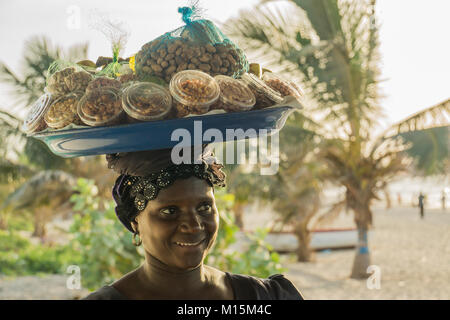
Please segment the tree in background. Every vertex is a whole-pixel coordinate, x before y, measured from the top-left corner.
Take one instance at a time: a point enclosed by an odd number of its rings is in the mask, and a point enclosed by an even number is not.
[[[24,178],[29,178],[41,170],[62,170],[75,177],[86,177],[97,179],[100,194],[108,194],[114,179],[112,172],[106,168],[106,162],[103,157],[84,157],[65,159],[53,154],[43,142],[27,136],[21,129],[22,119],[6,111],[0,111],[0,133],[3,138],[0,142],[0,153],[2,157],[0,164],[0,182],[10,182],[5,194],[9,194],[9,207],[14,208],[18,207],[32,211],[36,210],[35,218],[43,217],[41,222],[36,221],[35,225],[45,225],[46,221],[56,212],[55,208],[35,208],[36,203],[28,202],[24,206],[21,201],[13,203],[17,199],[17,193],[24,189],[36,188],[35,193],[41,195],[47,191],[48,180],[45,175],[36,175],[35,179],[43,179],[39,181],[24,181]],[[53,46],[47,37],[33,37],[25,43],[24,54],[21,61],[19,72],[15,72],[3,62],[0,63],[0,81],[8,85],[15,100],[16,106],[10,109],[19,113],[26,111],[31,104],[43,94],[46,83],[48,69],[52,62],[59,59],[75,62],[87,58],[88,44],[76,45],[66,50],[57,45]],[[7,212],[2,211],[0,220],[5,225]],[[41,227],[34,233],[41,236],[45,233]],[[23,183],[21,187],[13,193],[14,188]],[[63,190],[67,187],[62,183],[59,188]],[[57,184],[57,179],[51,185]],[[58,202],[58,206],[64,204]]]
[[[382,109],[379,103],[378,30],[375,13],[376,0],[294,0],[290,1],[266,1],[251,11],[242,11],[239,17],[231,19],[225,23],[225,29],[245,51],[262,61],[266,61],[272,69],[301,79],[307,95],[309,107],[305,114],[312,115],[321,126],[315,130],[321,138],[319,155],[329,168],[326,178],[345,187],[346,191],[346,206],[353,211],[359,239],[351,277],[356,278],[368,278],[367,268],[370,264],[367,231],[372,223],[371,203],[398,172],[405,169],[408,164],[403,152],[406,148],[405,144],[397,139],[387,138],[385,134],[374,138],[373,133],[382,114]],[[438,112],[448,112],[448,107],[439,107]]]

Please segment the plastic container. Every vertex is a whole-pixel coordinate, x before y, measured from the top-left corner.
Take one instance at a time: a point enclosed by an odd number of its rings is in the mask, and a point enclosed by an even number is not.
[[[118,124],[122,122],[124,113],[122,106],[121,90],[110,87],[99,89],[88,92],[82,97],[78,104],[77,109],[78,116],[79,116],[83,123],[89,126],[105,126]]]
[[[81,124],[77,115],[76,110],[77,104],[82,94],[83,93],[70,93],[61,97],[60,97],[52,103],[45,114],[44,119],[48,127],[55,129],[61,129],[72,123]]]
[[[190,114],[203,114],[208,112],[211,105],[215,103],[219,98],[220,92],[220,88],[215,79],[202,71],[194,70],[186,70],[175,74],[170,81],[169,88],[171,94],[175,101],[174,107],[181,112],[176,112],[180,115],[186,113],[185,115]]]
[[[256,102],[255,96],[245,83],[239,80],[227,76],[221,75],[213,77],[219,85],[220,89],[220,94],[219,99],[211,109],[222,109],[227,112],[246,111],[252,109]]]
[[[50,106],[52,101],[52,96],[50,93],[46,93],[36,100],[27,116],[26,117],[23,124],[22,129],[28,134],[44,130],[47,126],[44,119],[45,114]]]
[[[253,74],[245,73],[242,77],[242,79],[248,86],[255,96],[256,100],[256,105],[255,103],[254,109],[260,109],[281,103],[284,100],[281,94],[271,88],[262,80]]]
[[[49,69],[53,69],[48,73],[52,74],[48,77],[46,90],[54,95],[64,95],[73,92],[78,92],[85,91],[89,83],[93,80],[93,76],[88,72],[78,65],[64,62],[60,62],[60,64],[51,65]]]
[[[76,72],[69,75],[64,79],[67,87],[70,92],[80,91],[84,92],[91,81],[93,80],[93,76],[89,73],[85,71],[81,70]]]
[[[294,96],[298,100],[300,100],[302,96],[302,93],[298,86],[284,78],[283,77],[271,72],[265,72],[262,78],[266,84],[274,90],[281,94],[283,97],[288,96]]]
[[[122,85],[120,81],[115,79],[102,76],[96,78],[90,82],[86,89],[86,93],[89,93],[93,91],[109,88],[116,89],[121,89]]]
[[[152,121],[164,119],[169,113],[172,107],[172,98],[169,91],[165,88],[157,84],[148,82],[138,82],[133,84],[132,84],[124,90],[122,97],[122,103],[124,111],[132,118],[142,121]]]

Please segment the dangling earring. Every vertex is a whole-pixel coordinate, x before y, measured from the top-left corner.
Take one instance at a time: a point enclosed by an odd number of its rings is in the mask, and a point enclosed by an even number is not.
[[[134,233],[133,236],[132,241],[133,245],[138,246],[140,246],[142,244],[142,240],[139,235],[138,233]],[[136,236],[138,236],[139,240],[137,243],[136,239]]]

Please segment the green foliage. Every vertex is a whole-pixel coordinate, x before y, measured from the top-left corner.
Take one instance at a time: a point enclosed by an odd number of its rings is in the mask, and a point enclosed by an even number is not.
[[[81,267],[82,283],[83,286],[90,289],[95,289],[111,282],[119,278],[126,273],[136,268],[141,264],[143,257],[132,243],[131,233],[124,228],[115,216],[114,205],[113,201],[103,201],[97,197],[97,188],[92,180],[78,179],[76,189],[77,193],[70,198],[73,203],[73,209],[76,213],[74,217],[74,221],[70,228],[70,232],[74,235],[70,245],[74,251],[79,252],[79,256],[75,264]]]
[[[6,231],[0,230],[0,275],[16,276],[29,275],[34,275],[42,273],[63,273],[72,256],[71,250],[65,246],[53,246],[51,247],[43,245],[33,244],[27,239],[21,236],[15,231]]]
[[[400,134],[400,136],[408,142],[412,143],[412,147],[406,151],[408,154],[417,160],[416,167],[426,175],[445,173],[446,168],[445,163],[449,158],[450,153],[449,152],[448,140],[450,127],[441,127],[418,131],[414,131]]]
[[[279,255],[264,241],[269,229],[257,229],[253,234],[245,232],[245,236],[249,238],[249,243],[245,250],[237,252],[228,248],[237,242],[237,233],[239,229],[234,222],[234,217],[231,212],[234,200],[233,194],[228,194],[221,190],[215,194],[216,202],[220,212],[220,226],[216,242],[212,250],[205,260],[205,263],[221,270],[225,270],[234,273],[249,275],[264,278],[275,273],[280,273],[286,270],[281,267]]]

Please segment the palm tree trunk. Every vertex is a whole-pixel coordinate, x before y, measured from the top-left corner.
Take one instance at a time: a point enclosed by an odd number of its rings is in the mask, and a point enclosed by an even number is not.
[[[296,236],[298,240],[298,247],[296,252],[297,254],[297,261],[300,262],[308,262],[313,261],[313,253],[311,249],[310,248],[311,234],[307,227],[307,223],[298,223],[294,228],[294,233]]]
[[[34,215],[34,231],[32,235],[32,236],[41,238],[45,237],[46,233],[46,228],[47,216],[46,209],[41,207],[36,209]]]
[[[367,269],[370,265],[370,256],[369,252],[367,235],[368,233],[368,228],[360,223],[357,227],[358,233],[358,243],[356,249],[356,253],[351,274],[351,278],[356,279],[367,279],[370,274],[367,273]]]
[[[238,227],[242,230],[243,230],[244,226],[243,218],[244,204],[239,202],[235,202],[233,208],[233,210],[235,218],[235,222]]]

